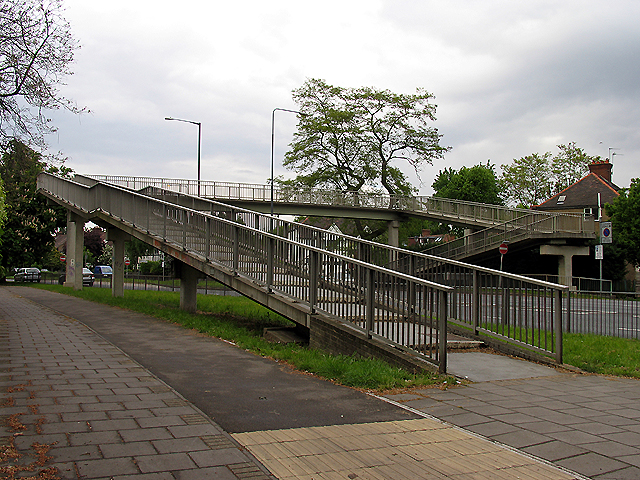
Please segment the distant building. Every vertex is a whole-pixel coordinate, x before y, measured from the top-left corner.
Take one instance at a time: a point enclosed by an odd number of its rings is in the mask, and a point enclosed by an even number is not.
[[[580,213],[594,217],[597,223],[600,215],[604,216],[603,206],[607,203],[612,203],[614,199],[618,197],[620,188],[612,182],[612,164],[607,160],[589,165],[589,174],[539,205],[532,207],[532,209],[560,213]],[[598,193],[600,197],[600,204],[598,204]],[[597,231],[599,232],[599,226],[596,222]]]
[[[619,195],[621,188],[612,182],[612,171],[613,165],[607,160],[589,164],[589,174],[539,205],[532,207],[532,209],[557,213],[580,213],[586,216],[593,216],[597,239],[600,235],[600,220],[607,221],[608,219],[604,211],[604,205],[613,202]],[[571,277],[571,256],[576,255],[585,255],[590,253],[578,252],[577,247],[565,246],[543,245],[540,250],[540,254],[557,255],[563,255],[562,250],[566,251],[565,256],[566,268],[562,268],[562,261],[559,270],[560,277],[567,277]],[[627,278],[632,280],[636,277],[632,267],[628,267]],[[560,278],[560,284],[566,281]]]
[[[423,229],[421,235],[407,238],[407,246],[410,247],[422,246],[431,244],[442,243],[448,242],[456,239],[456,236],[448,233],[444,234],[436,234],[432,235],[429,229]]]

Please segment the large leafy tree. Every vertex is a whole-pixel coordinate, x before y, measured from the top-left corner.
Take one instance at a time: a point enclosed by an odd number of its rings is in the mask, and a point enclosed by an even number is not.
[[[472,167],[463,167],[458,171],[450,167],[440,171],[434,181],[432,187],[435,191],[434,196],[461,200],[473,202],[502,205],[503,201],[501,197],[501,192],[493,164],[492,166],[488,161],[486,165],[482,164],[476,165]]]
[[[502,185],[502,189],[508,197],[511,202],[525,208],[538,204],[550,197],[552,190],[552,182],[550,172],[550,160],[551,154],[548,152],[541,155],[536,153],[514,160],[511,165],[502,165],[503,174],[500,180]]]
[[[131,262],[132,268],[136,268],[139,262],[140,257],[153,254],[156,250],[155,248],[148,244],[132,236],[131,241],[130,241],[125,244],[125,251]]]
[[[103,230],[98,226],[96,226],[91,229],[85,230],[84,233],[84,247],[90,252],[94,259],[99,258],[102,254],[104,250],[106,243],[104,239],[105,235]]]
[[[526,208],[539,204],[576,182],[587,174],[589,163],[601,161],[601,157],[587,155],[583,149],[576,146],[575,142],[558,145],[559,152],[554,156],[550,151],[542,154],[536,153],[515,160],[509,165],[505,164],[501,166],[502,174],[499,180],[502,189],[509,203]]]
[[[627,261],[635,266],[640,266],[640,178],[636,178],[631,180],[630,188],[621,190],[619,196],[612,203],[605,206],[606,214],[611,218],[613,231],[613,237],[616,245],[622,252],[624,257]]]
[[[17,138],[25,143],[43,147],[45,134],[54,130],[45,114],[46,110],[65,108],[75,112],[79,111],[72,102],[62,96],[59,91],[65,77],[71,74],[69,66],[72,61],[77,45],[70,32],[69,23],[63,18],[62,0],[1,0],[0,5],[0,141],[5,142],[12,138]]]
[[[0,234],[2,230],[2,227],[6,218],[5,196],[4,186],[1,177],[0,180]]]
[[[552,177],[555,183],[553,194],[557,193],[573,184],[585,176],[588,172],[588,164],[598,162],[602,160],[600,156],[591,156],[585,153],[583,149],[576,146],[575,141],[565,145],[563,144],[557,146],[560,151],[551,158],[551,165]]]
[[[0,158],[0,178],[4,184],[6,200],[6,220],[0,236],[1,256],[0,263],[5,267],[21,267],[41,264],[53,247],[53,233],[66,224],[66,212],[65,208],[49,205],[45,197],[37,193],[36,177],[40,172],[45,171],[66,175],[70,169],[54,165],[47,165],[43,160],[41,155],[17,140],[11,140],[2,147],[2,154]]]
[[[282,182],[286,185],[314,187],[353,192],[370,191],[384,191],[389,194],[408,195],[414,190],[405,175],[398,166],[398,162],[407,162],[417,173],[422,166],[443,157],[448,148],[439,145],[441,135],[430,124],[435,120],[436,106],[431,102],[434,96],[419,88],[415,94],[399,94],[367,87],[355,88],[346,88],[330,85],[319,79],[308,79],[301,87],[293,91],[293,98],[300,110],[298,128],[283,165],[299,174],[294,180]]]

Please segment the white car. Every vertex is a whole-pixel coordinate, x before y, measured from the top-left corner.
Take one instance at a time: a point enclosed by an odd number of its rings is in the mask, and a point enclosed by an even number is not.
[[[36,282],[40,283],[41,277],[41,271],[37,268],[21,268],[14,274],[14,282]]]

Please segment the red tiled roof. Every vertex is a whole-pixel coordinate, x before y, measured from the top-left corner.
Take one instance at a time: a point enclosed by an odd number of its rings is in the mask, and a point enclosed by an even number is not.
[[[531,207],[532,209],[543,210],[560,210],[577,209],[593,207],[598,207],[598,193],[600,193],[602,204],[611,203],[613,199],[619,196],[619,187],[594,173],[590,173],[577,182],[558,193],[539,205]]]

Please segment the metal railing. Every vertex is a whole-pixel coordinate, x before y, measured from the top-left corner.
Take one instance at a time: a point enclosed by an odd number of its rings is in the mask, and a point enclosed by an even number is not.
[[[239,210],[214,202],[208,212],[199,211],[101,182],[91,186],[42,173],[38,178],[38,188],[51,199],[85,213],[88,218],[102,215],[117,223],[139,231],[230,274],[243,277],[259,288],[279,293],[306,312],[340,320],[363,332],[370,338],[380,338],[404,350],[417,352],[442,369],[446,367],[446,324],[449,299],[453,288],[344,255],[356,240],[346,237],[322,237],[323,230],[315,230],[310,238],[287,234],[296,231],[297,225],[253,212]]]
[[[180,290],[180,279],[166,275],[146,275],[135,273],[126,273],[124,276],[124,288],[132,290],[157,291],[164,291],[175,292]],[[233,290],[219,283],[212,280],[208,277],[203,278],[205,279],[199,281],[197,287],[197,292],[206,295],[235,296],[240,295]],[[41,279],[42,283],[49,284],[61,284],[60,279],[66,273],[62,272],[43,272]],[[112,276],[106,276],[104,277],[96,277],[92,286],[98,288],[112,288]]]
[[[580,291],[573,294],[571,300],[571,321],[566,330],[575,333],[592,334],[640,340],[640,295],[628,292],[617,292],[605,293],[598,291]]]
[[[559,215],[546,215],[538,213],[533,213],[528,216],[519,218],[506,222],[501,225],[488,228],[445,243],[440,243],[423,251],[427,253],[452,259],[463,259],[492,250],[497,250],[501,243],[514,243],[528,239],[543,238],[547,239],[564,238],[573,232],[583,238],[595,238],[595,226],[593,217],[585,218],[581,216]]]
[[[545,219],[556,219],[544,224],[544,228],[552,226],[555,232],[593,234],[593,223],[580,214],[562,214],[543,212],[534,212],[530,210],[478,203],[438,197],[420,196],[411,197],[373,193],[329,191],[330,190],[274,187],[274,202],[301,205],[318,205],[372,209],[390,209],[427,214],[433,219],[477,226],[490,226],[501,225],[507,222],[516,222],[534,229]],[[202,197],[220,200],[238,200],[256,202],[271,202],[271,186],[267,185],[206,181],[200,181],[200,192]],[[195,195],[198,191],[198,182],[193,180],[160,178],[100,175],[91,175],[90,178],[136,190],[151,186],[187,195]]]
[[[525,274],[525,276],[555,283],[569,284],[566,282],[571,282],[574,291],[597,292],[610,294],[614,292],[614,282],[607,279],[601,279],[581,277],[566,277],[555,274]]]
[[[232,219],[261,231],[267,230],[302,244],[318,247],[348,257],[403,273],[413,278],[421,278],[456,288],[450,296],[448,317],[450,321],[475,334],[483,333],[502,339],[529,351],[533,350],[546,355],[552,355],[561,362],[562,354],[561,344],[563,319],[566,324],[568,312],[565,308],[569,295],[567,287],[421,253],[417,253],[331,232],[299,223],[290,222],[217,202],[154,187],[144,188],[144,193],[172,204],[186,205],[198,210],[206,210],[219,217]],[[349,284],[353,274],[338,263],[331,267],[339,279],[338,285]],[[403,295],[411,305],[417,298],[410,288]],[[307,262],[306,258],[293,254],[290,261]],[[393,289],[401,289],[403,284],[394,283]],[[142,184],[137,184],[138,189],[143,190]]]

